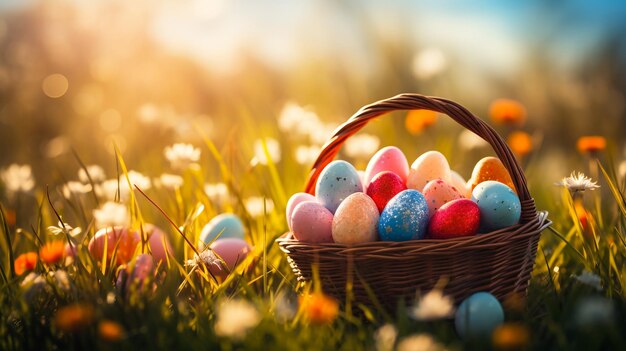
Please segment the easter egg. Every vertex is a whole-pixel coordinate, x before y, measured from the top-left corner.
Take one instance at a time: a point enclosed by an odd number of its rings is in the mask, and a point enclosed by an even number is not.
[[[477,233],[480,225],[480,210],[477,204],[470,199],[460,198],[446,203],[437,210],[430,219],[428,229],[428,237],[434,239],[445,239],[473,235]]]
[[[521,215],[521,204],[518,197],[511,188],[497,181],[486,181],[477,185],[472,192],[472,201],[476,202],[480,210],[481,224],[480,223],[481,231],[487,232],[515,225],[519,222]]]
[[[155,263],[153,257],[148,254],[141,254],[136,257],[134,262],[131,266],[127,268],[127,273],[130,269],[130,273],[125,276],[126,282],[126,287],[127,291],[132,288],[142,290],[146,288],[146,284],[149,280],[149,279],[154,277],[155,269]]]
[[[462,195],[467,198],[471,197],[470,191],[467,187],[467,183],[465,179],[457,172],[453,170],[451,170],[451,172],[450,185],[454,186],[459,192]]]
[[[371,158],[366,168],[363,183],[366,188],[374,177],[381,172],[386,171],[390,171],[398,175],[402,179],[403,183],[406,183],[409,171],[409,167],[408,162],[403,152],[398,148],[394,146],[388,146],[381,149],[375,154]]]
[[[144,224],[144,231],[147,236],[150,247],[150,251],[152,255],[156,262],[162,261],[167,262],[167,255],[172,256],[174,252],[170,242],[165,232],[158,227],[152,224]]]
[[[291,216],[296,206],[300,203],[306,201],[317,201],[315,197],[309,193],[305,193],[299,192],[301,193],[296,193],[291,196],[287,204],[286,211],[286,216],[288,224],[289,229],[292,230],[291,220]]]
[[[203,228],[199,237],[199,246],[203,247],[210,244],[212,242],[217,238],[221,239],[226,238],[236,238],[243,239],[245,231],[244,226],[239,217],[231,213],[224,213],[216,216],[209,221]]]
[[[476,164],[473,170],[471,178],[467,183],[467,187],[470,194],[479,183],[490,180],[497,181],[506,185],[516,192],[516,190],[511,177],[501,160],[495,157],[485,157]]]
[[[367,195],[363,193],[354,193],[346,198],[339,206],[334,216],[332,224],[332,235],[334,242],[348,244],[376,241],[378,238],[378,228],[379,212],[373,200]]]
[[[333,214],[328,209],[318,202],[306,201],[297,205],[293,211],[291,218],[292,226],[292,231],[295,238],[301,241],[314,243],[333,242],[332,233]]]
[[[435,179],[441,179],[446,182],[450,182],[450,167],[444,155],[436,151],[428,151],[418,157],[411,166],[407,180],[407,188],[417,190],[421,192],[428,182]]]
[[[109,261],[113,257],[113,253],[116,252],[116,260],[117,264],[122,264],[130,261],[140,240],[140,236],[137,232],[126,227],[109,227],[98,230],[91,239],[88,245],[88,249],[90,253],[97,261],[101,261],[106,254],[106,260]]]
[[[374,176],[368,186],[366,193],[375,203],[380,214],[390,199],[400,192],[407,189],[404,182],[398,175],[390,171],[384,171]]]
[[[423,190],[423,194],[427,202],[429,210],[429,216],[431,216],[442,206],[448,202],[457,199],[463,198],[459,191],[453,186],[440,179],[434,179],[427,183]]]
[[[218,276],[223,278],[229,274],[237,265],[243,261],[252,250],[251,246],[244,240],[239,238],[224,238],[213,242],[210,246],[211,250],[224,261],[225,268],[221,262],[215,265],[210,265],[209,269],[214,276]]]
[[[328,164],[321,173],[316,184],[316,197],[320,203],[324,205],[333,214],[341,202],[350,195],[356,192],[363,192],[363,187],[356,169],[348,162],[340,160],[336,160]]]
[[[483,339],[490,338],[493,331],[496,327],[503,323],[504,319],[504,313],[501,305],[497,299],[491,294],[486,292],[479,292],[470,296],[461,303],[456,312],[455,317],[455,326],[458,334],[464,339]]]
[[[412,189],[408,189],[399,193],[390,200],[380,215],[378,227],[380,240],[391,241],[404,241],[424,238],[427,231],[428,219],[429,221],[428,208],[424,196],[418,191]]]

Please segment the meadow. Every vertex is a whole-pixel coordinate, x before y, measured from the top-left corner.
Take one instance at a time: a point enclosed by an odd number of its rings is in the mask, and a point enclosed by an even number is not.
[[[311,350],[554,350],[626,350],[626,152],[624,148],[624,67],[610,37],[584,66],[567,71],[538,49],[512,73],[472,70],[458,58],[415,43],[408,37],[368,31],[369,49],[380,55],[367,65],[353,64],[352,57],[318,55],[304,45],[297,47],[302,57],[289,67],[270,64],[244,49],[234,70],[207,67],[179,53],[171,53],[146,38],[148,24],[110,15],[106,33],[85,19],[89,14],[59,3],[2,16],[0,73],[0,261],[0,350],[134,350],[138,349]],[[362,106],[406,91],[454,99],[487,122],[506,140],[522,166],[538,210],[547,211],[553,224],[542,233],[527,294],[511,296],[501,301],[506,319],[489,337],[469,340],[458,336],[450,311],[456,307],[437,291],[415,291],[415,300],[390,312],[370,306],[354,306],[326,295],[320,281],[299,282],[275,240],[289,231],[285,214],[290,195],[303,190],[310,168],[334,130]],[[410,163],[428,149],[442,152],[455,170],[468,179],[477,160],[494,154],[486,143],[444,115],[419,111],[398,111],[377,119],[347,141],[338,156],[363,171],[374,152],[389,144],[401,148]],[[252,252],[227,275],[216,275],[208,268],[216,259],[197,245],[203,228],[213,217],[232,212],[242,220]],[[112,247],[113,256],[95,257],[87,244],[99,229],[122,225],[139,231],[141,244],[125,258],[121,246]],[[145,258],[156,244],[147,245],[147,223],[158,227],[172,246],[164,260],[145,267]],[[103,13],[119,15],[122,10],[104,6]],[[84,50],[69,54],[78,42]]]

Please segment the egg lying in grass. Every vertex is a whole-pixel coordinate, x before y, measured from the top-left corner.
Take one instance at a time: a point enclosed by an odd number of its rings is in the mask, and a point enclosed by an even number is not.
[[[108,263],[115,253],[116,261],[117,265],[129,262],[132,258],[137,246],[141,239],[137,231],[124,227],[111,227],[98,230],[89,242],[88,249],[90,253],[97,261],[101,261],[105,256]]]
[[[464,197],[455,187],[450,185],[444,181],[440,179],[436,179],[429,181],[425,187],[424,186],[423,194],[427,202],[429,209],[429,215],[431,216],[441,207],[448,202],[453,200],[462,198]]]
[[[412,189],[408,189],[401,192],[391,199],[380,215],[378,227],[379,235],[381,240],[390,241],[404,241],[424,238],[427,231],[427,227],[429,218],[428,206],[424,197],[420,192]]]
[[[519,223],[521,215],[521,204],[518,197],[511,188],[502,183],[495,181],[486,181],[477,185],[472,192],[472,199],[479,207],[481,216],[480,225],[482,232],[488,232],[508,227]]]
[[[333,214],[341,202],[350,195],[357,192],[363,192],[363,187],[359,176],[355,168],[348,162],[340,160],[336,160],[328,164],[320,174],[316,186],[316,197],[320,203],[324,205]]]
[[[436,179],[440,179],[446,182],[450,182],[451,174],[450,167],[447,160],[444,155],[436,151],[428,151],[418,157],[412,164],[407,181],[407,188],[417,190],[421,192],[429,181]]]
[[[486,292],[479,292],[470,296],[461,303],[458,308],[455,315],[455,326],[458,333],[463,339],[470,340],[477,340],[490,338],[493,331],[497,326],[503,323],[504,319],[504,313],[501,305],[497,299],[491,294]]]
[[[245,240],[237,238],[226,238],[217,240],[210,245],[210,249],[223,261],[213,265],[209,266],[209,269],[214,276],[224,278],[238,266],[248,255],[252,250],[252,248]]]
[[[223,239],[224,238],[233,238],[244,239],[245,229],[243,224],[239,217],[231,213],[224,213],[216,216],[207,223],[203,228],[200,234],[199,241],[199,246],[202,247],[208,245],[217,238]]]
[[[156,226],[152,224],[145,224],[143,228],[144,228],[144,232],[148,239],[148,242],[150,246],[150,251],[154,259],[157,263],[160,261],[167,262],[167,255],[172,256],[174,251],[168,238],[166,234],[163,230]]]
[[[388,171],[395,173],[402,179],[403,183],[406,183],[409,171],[409,167],[408,162],[403,152],[398,148],[394,146],[388,146],[379,150],[370,160],[367,166],[364,177],[364,187],[366,188],[375,176],[381,172]]]
[[[295,238],[301,241],[306,242],[316,243],[333,242],[332,233],[333,214],[328,209],[318,202],[306,201],[297,205],[293,211],[291,218],[292,228],[292,232]]]
[[[332,224],[332,235],[334,242],[348,244],[376,241],[378,238],[378,227],[379,213],[375,203],[369,196],[363,193],[354,193],[345,199],[340,205],[335,213]]]

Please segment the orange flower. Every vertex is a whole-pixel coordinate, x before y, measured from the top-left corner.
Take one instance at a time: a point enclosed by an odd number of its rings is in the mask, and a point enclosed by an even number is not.
[[[492,120],[498,124],[511,125],[523,125],[526,119],[526,109],[520,102],[509,99],[496,99],[490,106],[490,115]]]
[[[328,324],[333,322],[337,317],[339,310],[338,302],[333,298],[322,293],[314,293],[300,298],[300,308],[302,311],[305,318],[306,319],[312,322],[320,324]]]
[[[4,217],[9,227],[14,226],[16,223],[16,213],[15,211],[10,209],[6,209],[4,213]]]
[[[79,330],[90,324],[93,320],[94,314],[93,306],[81,304],[75,304],[59,308],[55,317],[55,323],[59,330],[66,332],[74,332]]]
[[[527,327],[518,323],[506,323],[501,325],[495,329],[492,335],[492,341],[495,350],[524,350],[528,345],[530,338],[530,333]]]
[[[118,323],[113,321],[108,320],[104,320],[99,323],[98,329],[98,333],[101,339],[110,342],[115,342],[120,340],[124,335],[124,330],[122,326]]]
[[[438,113],[434,111],[421,109],[419,110],[410,110],[407,114],[405,121],[405,126],[409,133],[414,135],[419,134],[426,129],[431,126],[436,122],[438,117]]]
[[[527,133],[523,131],[514,131],[508,136],[507,142],[514,153],[519,157],[524,157],[532,151],[533,147],[531,136]]]
[[[58,262],[62,259],[65,252],[65,246],[64,242],[60,241],[54,241],[48,243],[41,248],[39,254],[43,262],[47,264],[53,264]]]
[[[17,275],[21,275],[25,272],[33,270],[36,267],[38,258],[37,253],[33,252],[29,252],[21,255],[16,258],[14,262],[14,270]]]
[[[592,153],[601,151],[606,148],[606,139],[601,136],[583,136],[578,139],[577,144],[577,148],[582,154],[588,153]]]

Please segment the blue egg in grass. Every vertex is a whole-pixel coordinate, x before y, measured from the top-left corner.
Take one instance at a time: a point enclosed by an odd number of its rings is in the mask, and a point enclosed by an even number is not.
[[[399,193],[390,200],[385,207],[382,212],[379,219],[378,228],[380,239],[384,241],[404,241],[418,239],[422,239],[426,235],[429,217],[429,209],[425,197],[418,190],[408,189]]]
[[[244,239],[245,228],[239,217],[231,213],[224,213],[218,215],[209,221],[202,229],[199,239],[201,246],[205,246],[208,245],[215,240],[215,238],[221,239],[226,238],[233,238]]]
[[[470,296],[461,303],[456,312],[455,317],[455,326],[458,334],[464,339],[483,339],[490,338],[494,329],[504,322],[504,313],[501,305],[497,299],[491,294],[486,292],[479,292]]]
[[[521,212],[521,204],[519,198],[511,188],[504,184],[496,181],[485,181],[477,185],[472,192],[472,199],[478,206],[480,210],[481,221],[480,227],[482,232],[488,232],[508,227],[519,223]]]
[[[348,162],[340,160],[336,160],[328,164],[321,172],[316,185],[316,197],[333,215],[342,201],[350,195],[357,192],[363,192],[363,188],[361,180],[355,168]]]

